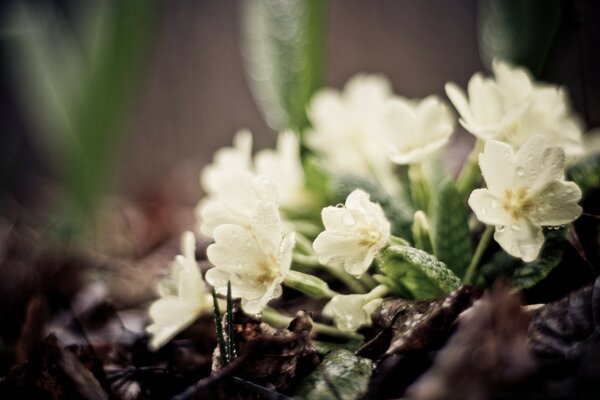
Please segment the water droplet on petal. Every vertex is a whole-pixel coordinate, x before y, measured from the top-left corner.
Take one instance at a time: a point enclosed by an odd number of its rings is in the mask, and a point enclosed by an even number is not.
[[[522,167],[518,167],[516,170],[516,173],[518,177],[523,177],[525,174],[525,172],[523,168]]]
[[[494,200],[493,199],[490,203],[490,207],[491,205],[492,210],[496,210],[498,207],[498,201]]]
[[[521,229],[522,228],[517,225],[511,225],[511,230],[516,231],[520,231]]]
[[[340,203],[339,203],[334,206],[337,208],[344,208],[344,204]]]
[[[496,226],[496,231],[499,232],[503,232],[505,230],[505,226],[503,225],[500,225]]]

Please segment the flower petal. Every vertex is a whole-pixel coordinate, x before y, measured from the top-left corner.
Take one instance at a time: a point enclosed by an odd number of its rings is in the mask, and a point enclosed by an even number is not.
[[[264,260],[264,255],[259,245],[253,235],[247,230],[237,225],[220,225],[214,230],[215,243],[208,246],[207,253],[208,260],[216,267],[225,271],[232,273],[237,273],[252,272],[257,264]],[[209,281],[213,287],[213,283]]]
[[[548,182],[564,178],[564,168],[565,154],[561,147],[547,147],[548,142],[542,135],[535,135],[525,142],[518,150],[516,156],[516,167],[515,186],[527,188],[530,192],[534,193],[543,188]]]
[[[154,323],[146,327],[146,331],[152,335],[150,342],[150,347],[155,350],[161,347],[181,331],[195,321],[202,311],[201,309],[193,307],[187,302],[173,296],[169,296],[156,301],[149,307],[149,314]]]
[[[489,190],[492,194],[498,197],[503,196],[505,189],[513,187],[514,183],[515,169],[515,156],[513,150],[510,145],[494,140],[490,140],[485,143],[484,151],[479,156],[479,163],[482,174]]]
[[[488,189],[476,189],[471,194],[468,200],[468,204],[475,213],[478,220],[486,224],[493,225],[507,225],[511,223],[512,219],[502,206],[502,201],[491,193]]]
[[[533,223],[540,226],[556,226],[566,224],[572,222],[580,216],[582,212],[582,208],[577,204],[581,199],[582,195],[581,190],[575,183],[556,180],[546,185],[540,192],[536,199],[537,203],[535,209],[528,216]]]
[[[523,218],[510,225],[502,226],[497,226],[494,234],[494,238],[506,252],[515,257],[521,258],[526,262],[531,262],[537,258],[544,242],[544,237],[541,228],[532,224],[527,218]]]

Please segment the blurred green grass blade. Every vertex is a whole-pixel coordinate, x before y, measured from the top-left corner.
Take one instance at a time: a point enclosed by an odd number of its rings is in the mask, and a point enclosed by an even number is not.
[[[105,189],[118,162],[118,149],[127,115],[131,108],[133,97],[140,80],[143,64],[156,30],[159,1],[130,0],[115,2],[96,1],[75,4],[68,17],[63,10],[43,3],[19,4],[9,18],[6,27],[12,51],[11,65],[17,90],[39,140],[40,148],[53,164],[61,177],[68,199],[61,214],[65,216],[59,229],[70,235],[77,233],[93,209],[96,200]]]
[[[270,127],[278,131],[288,127],[301,130],[307,126],[306,105],[316,88],[320,86],[323,77],[326,33],[327,1],[321,0],[248,0],[241,3],[242,54],[249,84],[256,101]]]
[[[539,75],[543,68],[554,41],[562,15],[563,5],[562,0],[479,0],[478,9],[478,35],[480,52],[483,62],[490,67],[493,57],[495,57],[526,67],[535,75]]]
[[[106,186],[118,159],[117,151],[126,115],[130,111],[134,93],[140,81],[143,61],[151,43],[156,25],[157,2],[152,1],[131,0],[115,2],[107,21],[108,25],[100,53],[83,78],[81,100],[73,109],[73,125],[78,140],[71,143],[69,167],[67,173],[67,181],[76,203],[80,205],[86,215],[94,205],[96,199]]]

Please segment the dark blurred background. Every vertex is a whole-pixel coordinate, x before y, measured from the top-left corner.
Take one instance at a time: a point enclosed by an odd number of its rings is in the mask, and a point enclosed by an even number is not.
[[[215,149],[228,144],[237,129],[247,127],[254,133],[256,149],[271,145],[275,139],[254,101],[245,77],[240,47],[240,13],[242,2],[172,0],[163,2],[148,1],[146,7],[153,8],[144,37],[147,49],[139,55],[141,62],[134,75],[140,80],[131,90],[133,94],[121,122],[123,134],[115,138],[115,144],[106,158],[114,169],[109,191],[140,198],[158,190],[167,191],[186,204],[194,204],[202,193],[196,179],[200,168],[210,160]],[[442,87],[447,80],[465,86],[474,71],[485,70],[490,56],[478,45],[495,39],[496,31],[488,29],[489,15],[494,13],[495,1],[459,0],[383,1],[333,0],[327,8],[325,84],[339,87],[358,72],[380,72],[391,78],[396,93],[409,97],[421,97],[434,93],[444,96]],[[588,129],[600,125],[600,27],[600,1],[573,0],[569,1],[507,1],[518,11],[505,13],[505,23],[513,24],[516,30],[535,30],[545,36],[535,50],[519,50],[541,62],[531,67],[539,78],[568,86],[574,106],[584,118]],[[42,204],[40,187],[59,175],[43,147],[38,146],[40,125],[31,124],[31,109],[37,107],[18,93],[24,86],[18,84],[19,69],[35,67],[30,65],[16,67],[12,59],[20,46],[7,22],[18,2],[2,2],[1,11],[3,26],[0,47],[0,192],[4,213],[16,204]],[[82,2],[64,0],[24,2],[51,12],[53,22],[72,23]],[[507,39],[518,47],[527,41],[517,36]],[[468,137],[459,135],[455,141],[469,141]],[[36,98],[36,93],[28,93],[28,99]],[[133,19],[129,24],[141,23]]]

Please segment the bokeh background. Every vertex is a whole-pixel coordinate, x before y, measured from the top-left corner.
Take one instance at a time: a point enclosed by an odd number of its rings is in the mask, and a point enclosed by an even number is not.
[[[273,145],[273,131],[266,123],[251,93],[244,70],[242,28],[245,1],[183,0],[132,2],[130,8],[115,6],[111,1],[40,0],[3,2],[1,7],[2,27],[0,46],[0,201],[2,214],[10,214],[17,206],[36,208],[48,205],[46,187],[70,182],[57,164],[63,163],[69,169],[79,167],[76,160],[41,142],[60,142],[55,133],[36,118],[47,102],[37,90],[31,74],[44,67],[35,56],[23,56],[33,45],[22,36],[37,30],[42,39],[32,43],[55,55],[55,76],[77,87],[77,74],[90,69],[95,59],[86,53],[86,26],[94,26],[94,13],[104,15],[104,25],[120,24],[126,35],[137,37],[129,43],[122,33],[114,41],[122,40],[132,68],[117,76],[123,87],[96,99],[97,117],[90,119],[96,134],[111,142],[97,160],[108,164],[107,183],[101,190],[140,199],[158,193],[166,193],[184,204],[194,204],[202,194],[197,181],[198,172],[211,158],[216,148],[229,144],[237,128],[248,127],[255,135],[255,149]],[[334,0],[328,2],[324,38],[326,46],[324,84],[339,87],[355,74],[363,71],[383,73],[391,79],[397,93],[409,97],[421,97],[434,93],[444,96],[443,84],[450,80],[464,86],[475,71],[485,70],[494,41],[512,44],[530,65],[540,79],[567,85],[574,105],[590,129],[600,124],[600,28],[598,22],[600,3],[592,0],[552,1],[403,0],[383,1]],[[498,38],[489,18],[514,29],[512,37]],[[128,99],[111,111],[119,116],[116,123],[107,123],[101,114],[120,101],[120,97]],[[454,142],[469,144],[470,137],[459,133]],[[31,15],[24,23],[19,14],[25,7]],[[88,13],[86,3],[101,5]],[[538,32],[540,37],[530,40],[531,31]],[[44,79],[53,81],[50,73]]]

